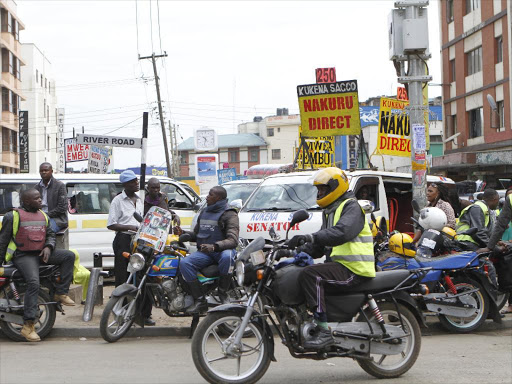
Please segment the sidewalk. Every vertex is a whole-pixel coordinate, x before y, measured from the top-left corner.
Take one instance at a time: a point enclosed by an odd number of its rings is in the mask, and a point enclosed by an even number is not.
[[[78,338],[82,337],[91,338],[100,338],[99,325],[103,310],[114,288],[113,286],[105,286],[103,292],[103,305],[94,307],[93,318],[88,322],[84,322],[83,317],[84,305],[77,305],[73,307],[64,307],[65,315],[57,312],[55,324],[53,329],[47,337],[60,338]],[[153,308],[152,317],[156,322],[156,326],[141,328],[135,324],[125,337],[142,337],[175,336],[187,337],[190,333],[190,326],[192,321],[192,317],[168,317],[162,309]],[[476,332],[486,332],[512,328],[512,314],[507,314],[502,320],[502,324],[497,324],[488,319]],[[423,336],[429,336],[439,334],[447,334],[448,332],[444,330],[435,316],[427,316],[427,322],[428,328],[422,330]],[[0,332],[0,338],[5,338],[5,336]]]

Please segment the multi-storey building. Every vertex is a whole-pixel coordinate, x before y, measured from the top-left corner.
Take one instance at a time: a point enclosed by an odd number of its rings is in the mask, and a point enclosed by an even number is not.
[[[21,68],[24,64],[22,57],[22,52],[21,45],[19,41],[19,32],[25,27],[16,14],[16,3],[11,0],[0,0],[0,42],[2,71],[1,78],[2,112],[0,121],[1,131],[0,141],[1,145],[0,173],[15,173],[19,172],[19,152],[18,147],[19,141],[18,137],[19,127],[18,115],[20,108],[20,102],[25,99],[22,92],[21,73]]]
[[[466,179],[484,179],[489,185],[500,187],[499,178],[509,178],[512,173],[512,139],[511,118],[512,114],[510,76],[512,72],[510,35],[512,30],[510,16],[512,0],[441,0],[440,5],[440,18],[442,61],[443,109],[445,121],[445,156],[434,159],[434,171],[440,171],[457,180]]]
[[[25,123],[28,127],[28,146],[29,157],[28,168],[22,164],[20,172],[38,172],[39,165],[43,162],[50,162],[55,170],[64,171],[64,169],[58,169],[58,151],[60,144],[58,124],[58,113],[55,83],[50,62],[43,52],[34,44],[25,42],[22,46],[23,56],[26,64],[22,72],[23,87],[26,98],[21,104],[21,110],[25,112],[27,118]]]

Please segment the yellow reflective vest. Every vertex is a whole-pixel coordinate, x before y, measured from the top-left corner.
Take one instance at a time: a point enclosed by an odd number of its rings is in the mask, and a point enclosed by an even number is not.
[[[331,259],[342,264],[355,274],[367,277],[375,277],[375,262],[373,248],[373,236],[366,218],[364,221],[364,226],[360,233],[353,239],[341,245],[333,247],[331,254]],[[351,198],[343,201],[335,211],[334,216],[333,225],[336,225],[340,218],[344,207],[348,200],[356,200]],[[364,216],[364,211],[361,209]]]
[[[15,252],[17,247],[13,239],[16,237],[19,227],[19,213],[15,210],[13,210],[13,231],[12,238],[8,245],[6,252],[5,259],[5,261],[10,261],[12,258]],[[41,210],[40,211],[44,216],[46,221],[46,225],[48,228],[49,222],[48,215]]]
[[[478,205],[482,210],[484,214],[484,223],[486,228],[488,227],[490,220],[489,208],[484,202],[480,201],[476,201],[475,203],[463,209],[460,215],[458,223],[456,227],[456,232],[461,233],[469,229],[469,225],[461,220],[468,209],[474,206],[474,205]],[[464,241],[471,242],[477,245],[479,244],[470,236],[468,235],[457,235],[456,239],[459,241]]]

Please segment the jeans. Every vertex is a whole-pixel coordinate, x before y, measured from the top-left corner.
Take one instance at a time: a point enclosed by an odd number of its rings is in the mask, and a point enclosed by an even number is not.
[[[197,251],[182,259],[181,259],[179,267],[182,275],[186,282],[191,282],[197,280],[197,272],[206,267],[214,263],[218,264],[219,271],[221,276],[229,275],[232,272],[235,250],[230,249],[219,252],[213,252],[208,254]]]
[[[49,258],[48,263],[44,263],[41,257],[36,254],[17,253],[13,259],[13,263],[20,271],[27,285],[24,300],[24,310],[23,319],[26,321],[35,321],[38,310],[38,296],[40,284],[39,283],[39,268],[40,264],[47,265],[60,265],[61,281],[55,284],[56,289],[54,293],[60,295],[67,294],[73,278],[73,270],[75,259],[75,255],[72,251],[58,249],[53,251]]]

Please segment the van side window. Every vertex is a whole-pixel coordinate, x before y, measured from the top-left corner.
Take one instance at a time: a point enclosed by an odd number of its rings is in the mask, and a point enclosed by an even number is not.
[[[374,211],[380,210],[379,203],[379,197],[378,192],[379,188],[379,179],[372,177],[362,177],[358,182],[355,188],[355,195],[358,200],[369,200],[374,203],[375,207],[374,206]]]
[[[120,184],[106,183],[90,184],[85,183],[81,184],[67,184],[68,198],[68,211],[72,214],[109,214],[110,204],[112,200],[118,193],[122,191],[122,187]]]
[[[14,208],[19,208],[21,203],[20,196],[22,191],[33,187],[33,184],[13,183],[2,183],[0,186],[0,215],[3,215],[8,212]]]
[[[403,232],[414,232],[412,225],[412,220],[409,218],[413,216],[413,211],[411,203],[412,199],[412,184],[410,180],[402,182],[392,182],[384,180],[384,186],[387,199],[389,214],[389,231],[396,230]]]
[[[161,183],[161,193],[167,196],[169,204],[169,208],[182,209],[191,209],[194,204],[185,194],[180,188],[172,184],[165,183]]]

